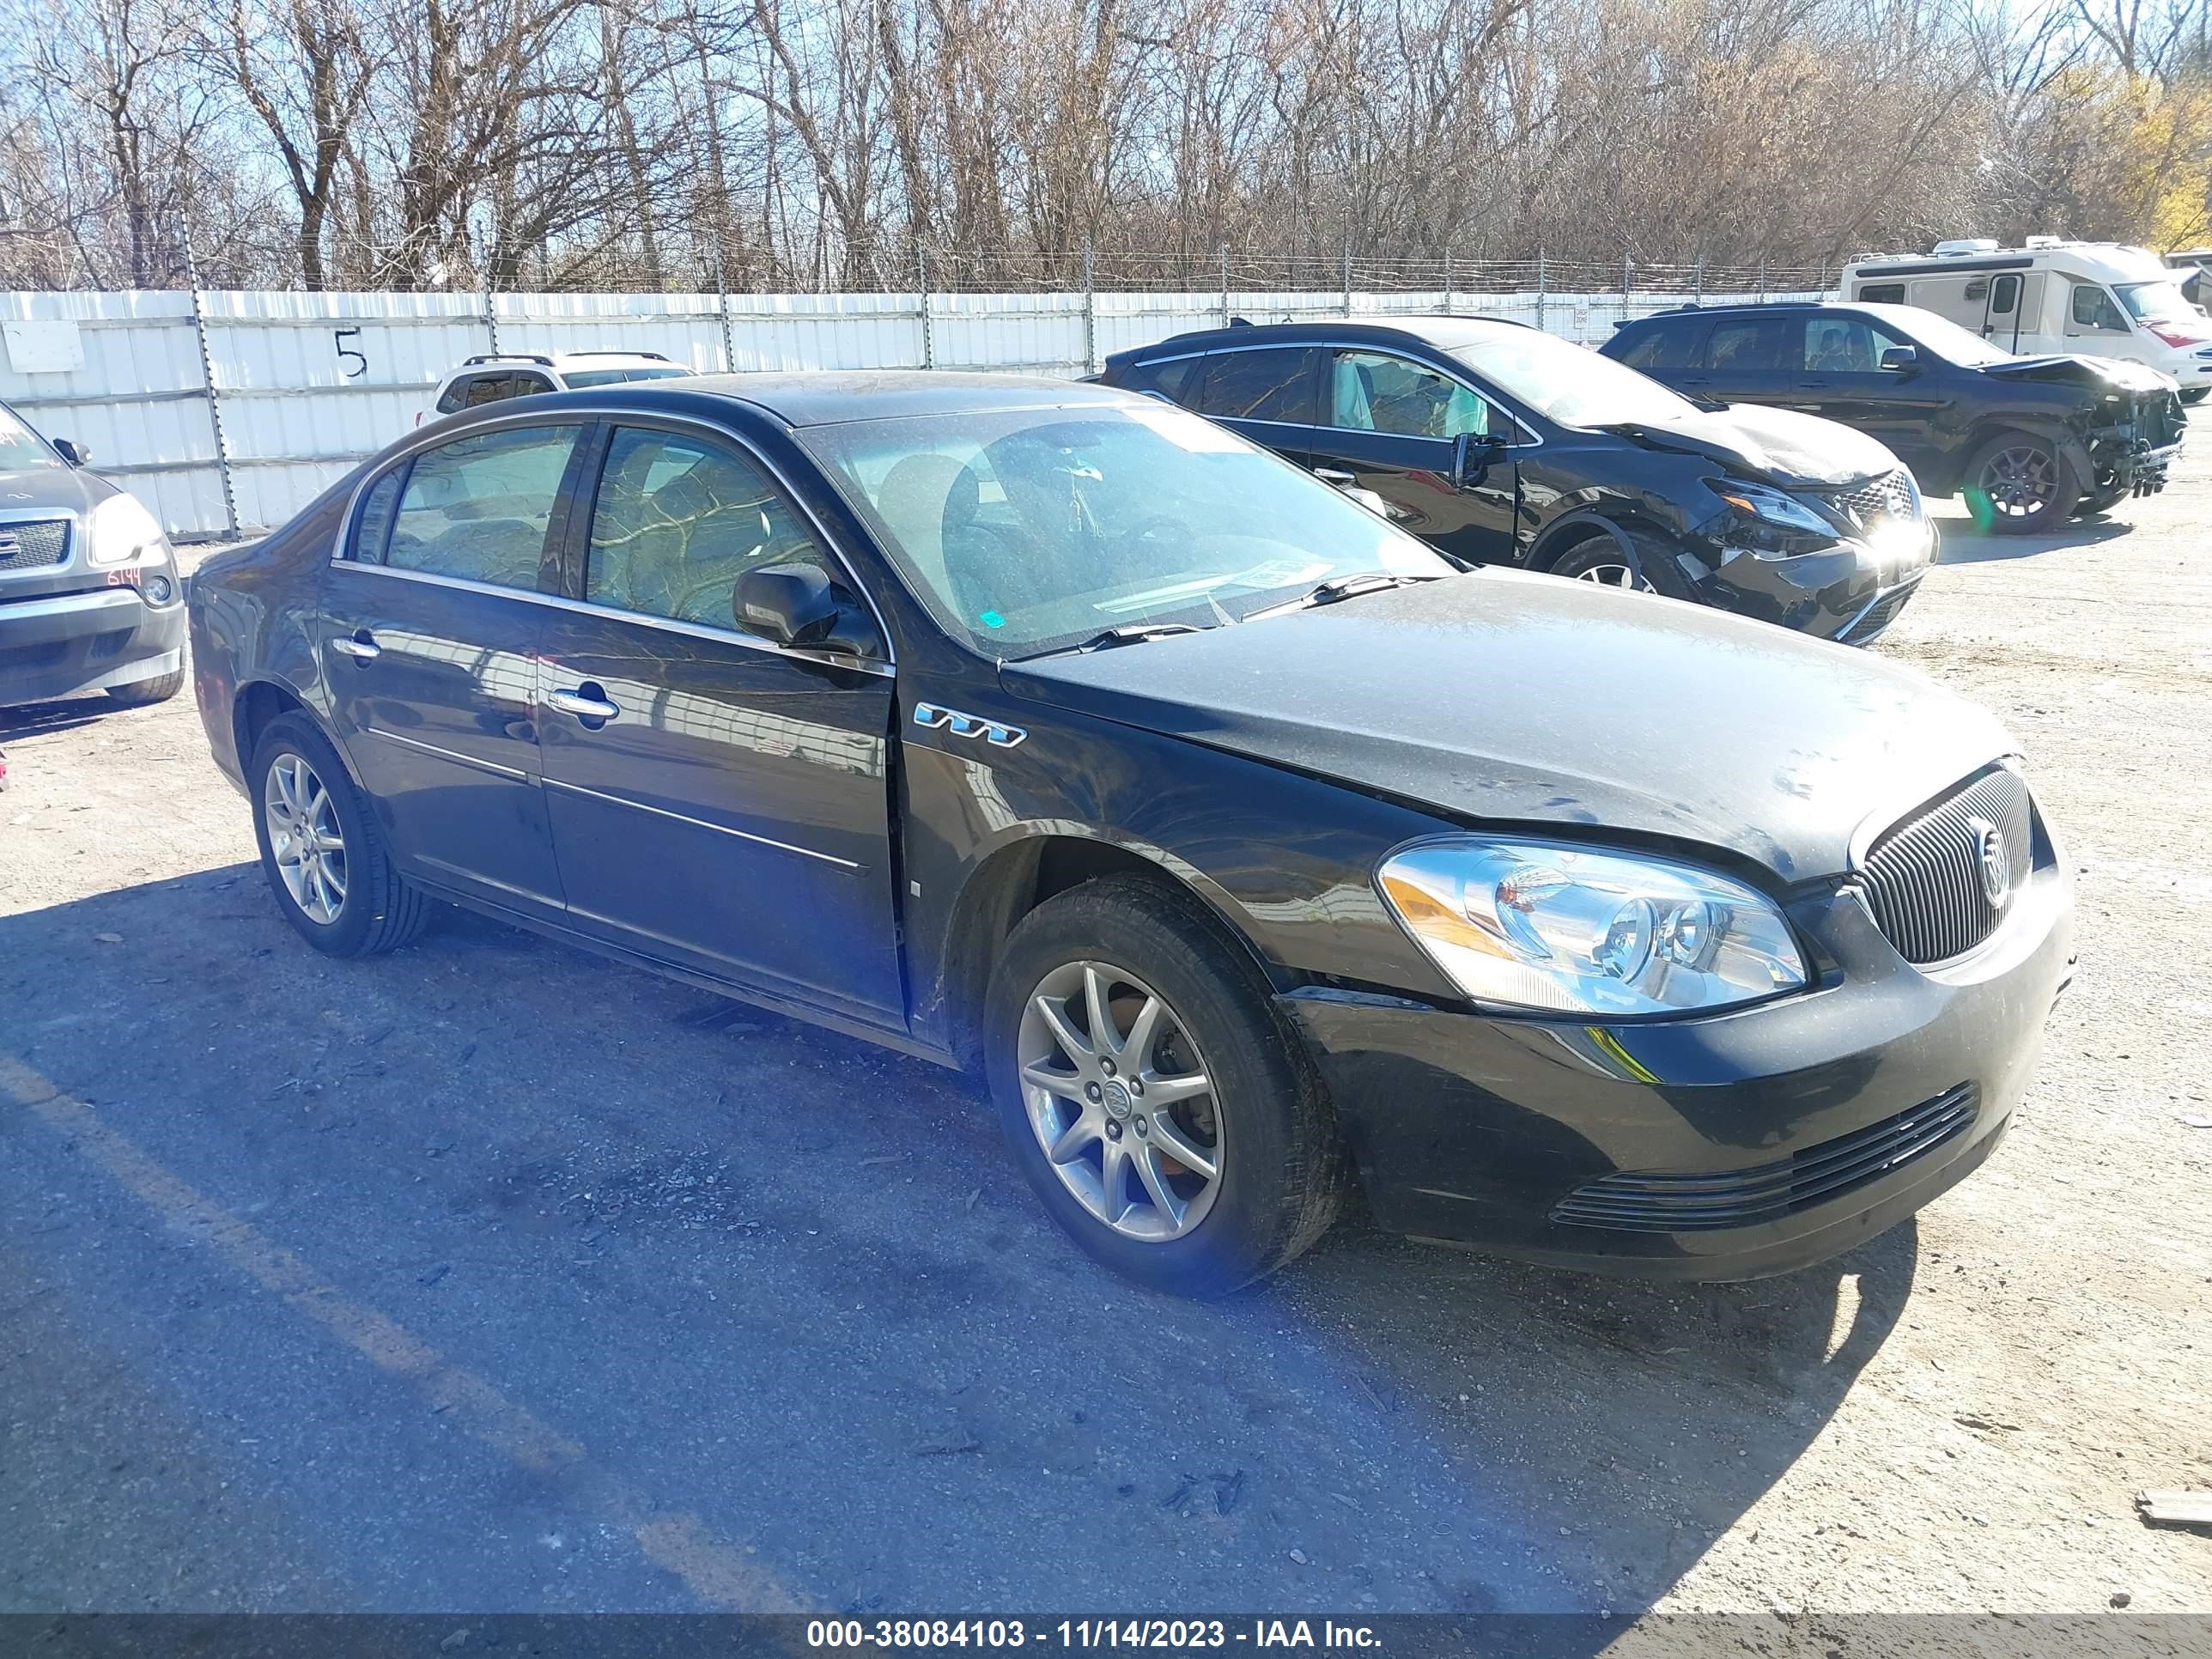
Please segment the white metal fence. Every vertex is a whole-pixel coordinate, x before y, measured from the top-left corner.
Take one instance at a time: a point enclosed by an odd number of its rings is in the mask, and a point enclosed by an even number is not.
[[[0,295],[1,397],[46,434],[88,445],[96,469],[127,485],[181,540],[228,536],[280,524],[351,465],[410,429],[439,378],[467,356],[485,351],[654,350],[702,371],[917,367],[1011,370],[1070,376],[1096,370],[1109,354],[1239,316],[1258,322],[1446,312],[1510,316],[1594,345],[1620,320],[1689,301],[1689,295],[1341,291],[776,295],[198,292],[15,293]]]

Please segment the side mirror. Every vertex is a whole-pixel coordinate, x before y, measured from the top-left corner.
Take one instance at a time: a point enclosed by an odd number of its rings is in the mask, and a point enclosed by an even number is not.
[[[82,468],[90,465],[91,453],[88,447],[70,440],[57,438],[51,441],[52,446],[67,465],[72,467]]]
[[[1501,456],[1505,447],[1502,436],[1495,433],[1479,434],[1463,432],[1454,437],[1451,482],[1455,490],[1465,490],[1482,483],[1492,465]]]
[[[827,573],[811,564],[791,563],[760,567],[744,571],[735,586],[732,601],[734,620],[740,629],[783,646],[824,648],[868,658],[877,654],[873,629],[842,602]]]
[[[1908,376],[1918,373],[1920,366],[1917,349],[1911,346],[1893,346],[1884,349],[1880,361],[1880,368],[1885,372],[1892,372]]]

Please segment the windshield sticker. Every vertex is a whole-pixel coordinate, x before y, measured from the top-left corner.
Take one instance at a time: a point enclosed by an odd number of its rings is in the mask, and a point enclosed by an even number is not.
[[[1002,614],[994,610],[986,610],[979,613],[979,619],[987,628],[996,629],[1002,628],[1005,624],[1005,619]]]

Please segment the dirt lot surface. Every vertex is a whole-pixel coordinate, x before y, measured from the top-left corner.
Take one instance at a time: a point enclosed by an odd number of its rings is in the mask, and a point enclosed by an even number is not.
[[[76,702],[0,715],[14,787],[0,798],[0,1609],[812,1607],[866,1610],[2091,1609],[2212,1610],[2212,1535],[2146,1528],[2136,1492],[2212,1485],[2212,453],[2203,447],[2172,490],[2045,541],[1984,539],[1952,519],[1945,561],[1881,650],[1996,707],[2012,725],[2078,871],[2081,961],[2017,1127],[1987,1169],[1911,1222],[1830,1267],[1746,1286],[1667,1288],[1598,1281],[1342,1231],[1275,1284],[1217,1306],[1163,1301],[1103,1278],[1047,1224],[960,1078],[459,915],[396,957],[337,965],[302,947],[263,890],[245,805],[211,768],[189,696],[149,711]]]

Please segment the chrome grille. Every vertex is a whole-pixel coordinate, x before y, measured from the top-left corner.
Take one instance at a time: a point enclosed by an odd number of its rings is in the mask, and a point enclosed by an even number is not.
[[[1859,871],[1860,884],[1877,927],[1906,960],[1918,964],[1943,961],[1972,950],[1994,932],[2009,900],[2029,875],[2032,861],[2032,806],[2026,785],[2015,772],[1996,766],[1942,801],[1888,830],[1873,843]],[[2002,890],[1993,902],[1984,888],[1984,840],[1993,836],[2002,846],[2006,873]]]
[[[1905,471],[1899,468],[1854,488],[1831,493],[1827,498],[1863,527],[1892,519],[1916,520],[1919,515],[1915,507],[1912,486]]]
[[[0,523],[0,571],[25,569],[60,564],[67,557],[68,526],[65,520],[27,522]]]
[[[1899,1114],[1782,1159],[1743,1169],[1708,1173],[1615,1173],[1583,1184],[1553,1206],[1554,1221],[1627,1231],[1688,1232],[1740,1227],[1785,1217],[1869,1184],[1956,1138],[1974,1120],[1979,1095],[1973,1083],[1964,1083]]]

